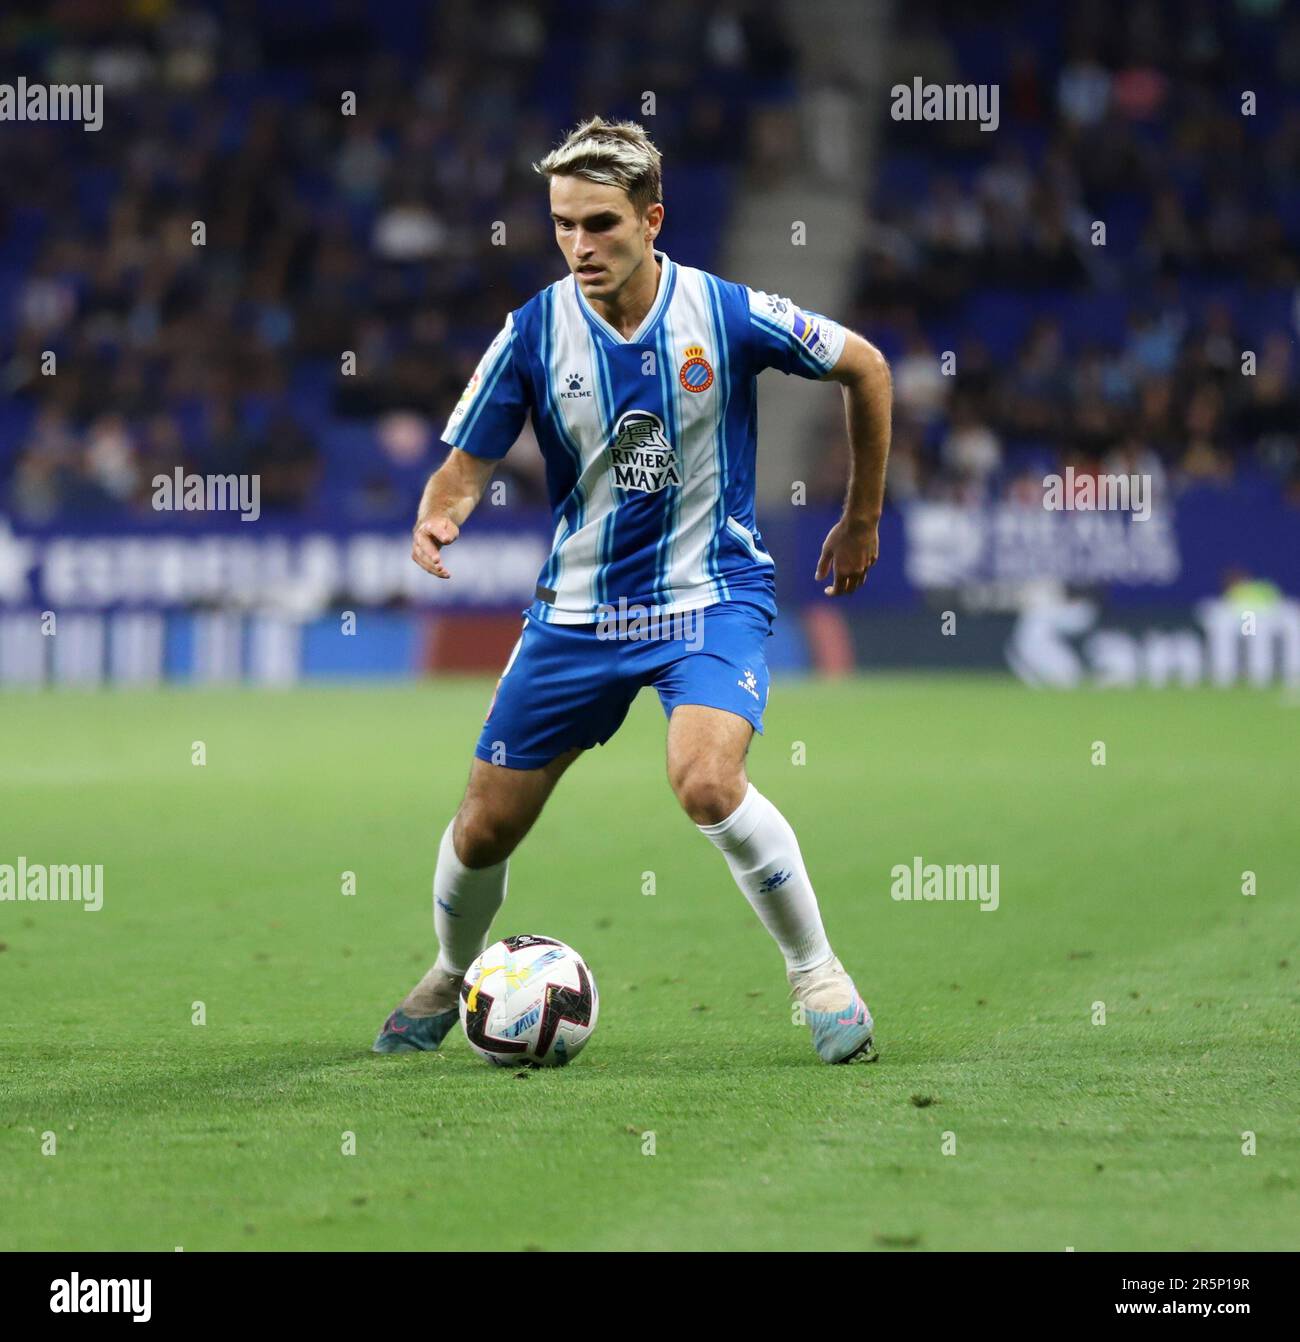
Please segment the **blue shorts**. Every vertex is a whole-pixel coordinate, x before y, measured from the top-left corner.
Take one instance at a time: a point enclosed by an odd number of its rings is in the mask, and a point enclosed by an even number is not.
[[[475,752],[479,759],[516,769],[538,769],[573,747],[603,745],[617,732],[642,686],[654,685],[667,718],[679,704],[703,705],[728,711],[747,719],[760,734],[770,685],[764,645],[772,632],[773,617],[755,605],[732,601],[660,618],[659,628],[594,624],[570,625],[541,623],[525,613],[523,630],[497,684]]]

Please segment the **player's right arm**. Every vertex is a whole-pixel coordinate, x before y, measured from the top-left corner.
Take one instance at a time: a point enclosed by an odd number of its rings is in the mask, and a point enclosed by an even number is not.
[[[455,541],[463,524],[480,500],[497,465],[496,460],[477,457],[454,446],[446,461],[427,483],[422,496],[413,535],[412,559],[425,571],[442,578],[451,577],[441,561],[441,549]]]
[[[453,450],[425,487],[413,532],[412,558],[422,569],[443,579],[451,577],[442,561],[441,550],[455,541],[463,524],[478,503],[496,467],[518,437],[530,407],[527,386],[517,354],[517,336],[512,313],[479,362],[443,432],[441,440]]]

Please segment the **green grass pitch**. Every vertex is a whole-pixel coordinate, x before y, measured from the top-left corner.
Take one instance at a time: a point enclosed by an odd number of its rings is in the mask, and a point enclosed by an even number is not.
[[[1278,690],[1047,693],[990,676],[777,683],[749,772],[795,826],[834,944],[877,1016],[878,1064],[826,1068],[792,1019],[781,961],[714,850],[679,809],[665,781],[663,712],[647,690],[614,741],[575,763],[514,860],[497,935],[534,931],[567,939],[589,959],[601,993],[600,1026],[571,1068],[519,1077],[479,1063],[457,1031],[440,1055],[371,1056],[375,1031],[433,956],[429,885],[437,839],[459,798],[492,680],[454,680],[409,687],[10,695],[0,698],[0,862],[103,863],[104,907],[0,903],[0,1249],[284,1249],[1291,1249],[1300,1248],[1300,1141],[1297,1136],[1300,702]],[[999,864],[1000,908],[891,900],[890,867],[925,861]]]

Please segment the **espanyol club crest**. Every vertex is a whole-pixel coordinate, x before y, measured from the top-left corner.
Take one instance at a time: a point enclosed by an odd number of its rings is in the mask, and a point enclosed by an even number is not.
[[[632,409],[621,416],[615,430],[615,439],[609,450],[614,471],[614,487],[656,493],[669,485],[682,485],[675,452],[665,435],[663,422],[653,412]]]
[[[693,393],[699,393],[708,390],[714,379],[713,369],[705,357],[703,347],[699,345],[690,345],[684,351],[685,359],[679,371],[679,380],[684,389]]]

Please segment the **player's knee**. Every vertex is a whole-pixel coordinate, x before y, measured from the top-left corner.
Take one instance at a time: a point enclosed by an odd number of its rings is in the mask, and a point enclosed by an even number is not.
[[[698,825],[718,824],[732,814],[743,799],[747,784],[743,773],[700,765],[689,769],[670,779],[675,793],[684,811]]]
[[[481,807],[463,807],[457,816],[453,839],[456,855],[465,866],[476,869],[494,865],[510,856],[519,842],[519,828],[500,815]]]

